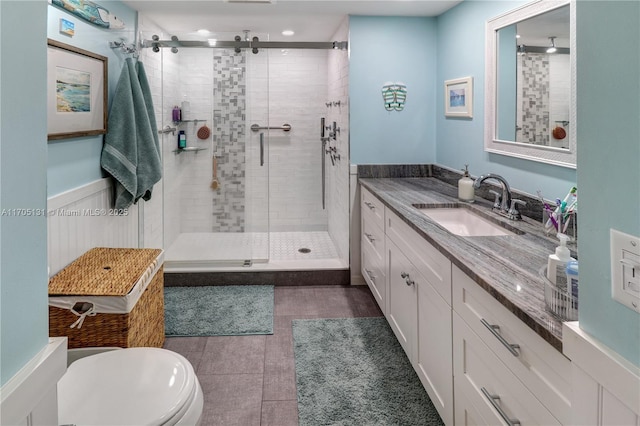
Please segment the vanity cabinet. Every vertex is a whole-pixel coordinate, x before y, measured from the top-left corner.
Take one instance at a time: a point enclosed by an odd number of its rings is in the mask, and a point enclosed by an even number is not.
[[[421,234],[366,189],[362,187],[362,263],[363,275],[440,416],[447,425],[497,424],[548,425],[571,424],[571,364],[569,360],[455,265]]]
[[[374,196],[365,188],[361,188],[361,271],[365,280],[382,311],[386,314],[387,292],[387,277],[385,261],[385,249],[384,218],[385,208],[381,201]]]
[[[453,377],[452,354],[451,295],[451,262],[406,224],[395,214],[388,209],[385,213],[385,227],[389,290],[388,294],[387,319],[391,327],[410,360],[417,374],[445,424],[453,424]]]
[[[485,418],[493,414],[494,418],[489,424],[503,422],[508,424],[500,415],[498,407],[505,413],[506,418],[517,419],[523,424],[571,424],[570,411],[570,361],[517,318],[455,265],[452,269],[453,309],[454,371],[456,395],[455,424],[465,424],[472,412]],[[490,396],[500,396],[498,401]]]

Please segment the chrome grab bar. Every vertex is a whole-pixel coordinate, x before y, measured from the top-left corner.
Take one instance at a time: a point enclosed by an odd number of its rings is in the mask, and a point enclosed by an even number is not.
[[[286,132],[288,132],[292,130],[292,126],[286,123],[281,126],[276,126],[272,127],[266,126],[259,126],[258,124],[254,124],[250,126],[250,129],[255,132],[256,132],[260,130],[282,130]]]
[[[158,134],[166,134],[170,133],[173,135],[175,135],[175,131],[178,130],[174,127],[171,127],[167,125],[164,129],[158,130]]]

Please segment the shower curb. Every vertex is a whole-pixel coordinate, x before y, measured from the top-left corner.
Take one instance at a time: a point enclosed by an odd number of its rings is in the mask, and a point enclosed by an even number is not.
[[[342,286],[350,284],[350,269],[342,270],[315,270],[291,271],[229,272],[212,272],[164,273],[164,281],[165,287],[178,286],[236,285],[273,285],[280,286],[331,285]]]

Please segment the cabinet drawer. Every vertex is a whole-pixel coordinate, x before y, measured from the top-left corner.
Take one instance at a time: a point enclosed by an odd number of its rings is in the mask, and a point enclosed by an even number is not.
[[[383,313],[386,315],[387,310],[386,305],[387,296],[386,295],[386,285],[385,262],[384,258],[380,257],[375,251],[363,244],[362,249],[362,256],[361,260],[363,276]]]
[[[365,188],[361,186],[361,211],[362,219],[376,224],[382,229],[384,230],[384,217],[385,211],[384,204],[369,191]]]
[[[457,267],[453,266],[453,309],[495,354],[522,382],[543,405],[563,424],[570,424],[570,394],[571,390],[570,361],[523,323]],[[514,344],[520,347],[516,349],[507,347]]]
[[[515,423],[519,421],[521,425],[559,425],[560,423],[505,365],[496,356],[455,312],[453,316],[454,354],[454,384],[457,396],[462,391],[466,398],[466,403],[472,405],[477,416],[482,418],[488,424],[494,425]],[[463,407],[456,407],[456,424],[465,424]]]
[[[384,259],[384,242],[385,238],[383,230],[377,223],[372,222],[371,218],[362,218],[362,248],[367,247],[376,252],[380,259]]]
[[[386,208],[385,217],[385,231],[388,237],[396,243],[398,247],[433,286],[440,296],[451,306],[451,263],[447,258],[428,242],[418,234],[398,216],[390,210]]]

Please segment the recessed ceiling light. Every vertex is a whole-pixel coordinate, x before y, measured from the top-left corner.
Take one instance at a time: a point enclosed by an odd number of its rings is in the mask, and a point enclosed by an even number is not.
[[[292,36],[296,33],[292,30],[284,30],[283,32],[282,30],[282,35],[285,36]]]
[[[199,29],[198,28],[197,33],[201,35],[206,35],[210,34],[210,31],[206,29]]]

